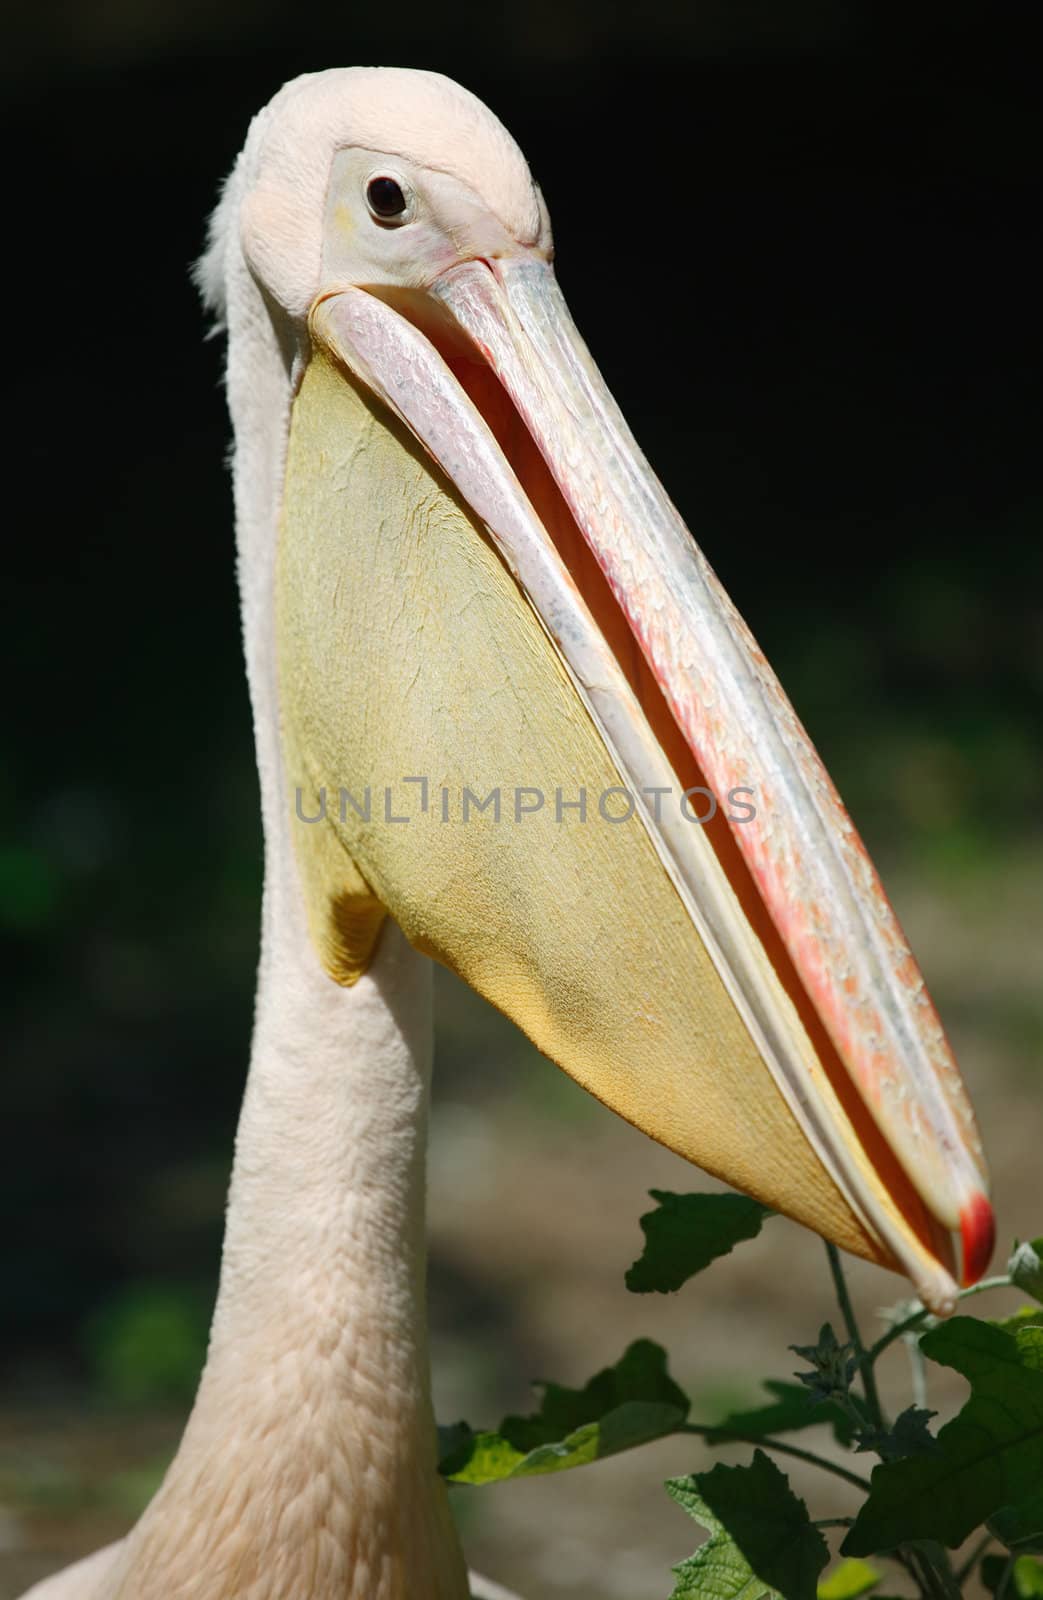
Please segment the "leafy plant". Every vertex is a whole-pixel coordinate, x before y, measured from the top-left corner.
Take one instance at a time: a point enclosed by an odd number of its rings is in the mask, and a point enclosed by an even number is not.
[[[572,1468],[671,1434],[700,1436],[708,1445],[742,1442],[756,1446],[748,1466],[717,1466],[666,1482],[666,1491],[709,1536],[675,1570],[671,1600],[854,1600],[865,1594],[883,1600],[888,1571],[925,1600],[956,1600],[972,1586],[1002,1600],[1043,1600],[1043,1315],[1034,1304],[999,1322],[961,1314],[942,1324],[915,1301],[898,1307],[886,1332],[867,1348],[860,1335],[837,1250],[827,1244],[829,1267],[840,1310],[842,1337],[827,1321],[814,1344],[790,1347],[803,1364],[794,1381],[765,1380],[766,1403],[711,1424],[692,1420],[690,1399],[669,1374],[665,1352],[648,1339],[633,1342],[618,1362],[577,1390],[545,1383],[539,1410],[529,1417],[509,1416],[495,1430],[475,1431],[463,1423],[440,1430],[440,1470],[454,1483],[476,1485]],[[641,1218],[645,1250],[625,1275],[635,1293],[673,1292],[744,1240],[754,1238],[773,1213],[740,1195],[651,1193],[657,1208]],[[933,1433],[934,1412],[914,1402],[891,1421],[882,1407],[874,1373],[881,1354],[901,1337],[911,1345],[917,1360],[954,1368],[970,1382],[970,1397],[955,1417]],[[850,1516],[814,1520],[772,1456],[797,1458],[845,1481],[853,1493]],[[1018,1287],[1043,1306],[1043,1238],[1015,1245],[1005,1272],[961,1292],[963,1300],[997,1287]],[[854,1459],[849,1467],[794,1442],[790,1436],[824,1424]],[[822,1529],[844,1528],[839,1564],[823,1578],[831,1556]],[[878,1458],[868,1478],[860,1470],[859,1454]],[[950,1553],[973,1539],[970,1552],[958,1563]]]

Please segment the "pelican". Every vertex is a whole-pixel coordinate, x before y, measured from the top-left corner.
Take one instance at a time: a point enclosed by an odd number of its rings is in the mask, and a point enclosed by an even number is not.
[[[986,1172],[972,1111],[923,980],[857,834],[779,683],[645,461],[578,333],[554,279],[549,215],[517,144],[473,94],[433,72],[361,68],[324,71],[290,81],[257,116],[216,210],[198,279],[226,334],[245,657],[253,704],[265,839],[262,939],[253,1048],[236,1144],[219,1289],[205,1369],[179,1449],[156,1495],[127,1538],[30,1591],[36,1600],[460,1600],[472,1591],[437,1465],[426,1346],[424,1172],[431,1043],[431,957],[457,972],[594,1095],[668,1148],[858,1255],[908,1275],[925,1304],[943,1315],[988,1262],[993,1233]],[[639,314],[670,264],[643,251],[640,213],[622,197],[604,244],[622,315]]]

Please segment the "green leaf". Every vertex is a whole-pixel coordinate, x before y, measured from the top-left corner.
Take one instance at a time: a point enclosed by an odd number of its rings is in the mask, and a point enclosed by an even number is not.
[[[858,1559],[849,1559],[844,1561],[818,1585],[817,1594],[819,1600],[856,1600],[876,1587],[882,1580],[883,1575],[868,1563]]]
[[[985,1588],[994,1595],[999,1595],[1002,1588],[1006,1600],[1043,1600],[1043,1564],[1030,1555],[1025,1555],[1015,1558],[1011,1567],[1009,1558],[997,1555],[987,1555],[981,1563],[981,1577]],[[1009,1565],[1011,1569],[1009,1579],[1007,1575]]]
[[[991,1325],[1007,1332],[1016,1332],[1019,1328],[1029,1326],[1043,1327],[1043,1307],[1034,1305],[1025,1305],[1006,1318],[989,1319]]]
[[[958,1317],[925,1335],[920,1346],[929,1358],[954,1368],[971,1381],[971,1397],[958,1415],[939,1432],[937,1453],[882,1464],[873,1471],[869,1495],[841,1548],[846,1555],[868,1555],[912,1539],[935,1539],[953,1548],[1002,1507],[1016,1505],[1036,1490],[1043,1479],[1043,1328],[1028,1326],[1009,1332],[969,1317]]]
[[[452,1424],[438,1424],[436,1428],[438,1458],[441,1470],[445,1469],[445,1463],[453,1461],[463,1452],[465,1460],[475,1435],[469,1424],[462,1420]]]
[[[716,1466],[712,1471],[666,1482],[667,1492],[711,1535],[708,1540],[674,1570],[677,1580],[670,1600],[759,1600],[765,1596],[785,1600],[815,1600],[817,1579],[830,1558],[822,1534],[811,1524],[805,1504],[793,1493],[784,1474],[758,1449],[749,1467]]]
[[[838,1443],[847,1446],[852,1443],[857,1428],[849,1411],[829,1401],[816,1400],[805,1386],[769,1379],[762,1386],[775,1397],[773,1403],[746,1411],[731,1413],[705,1435],[710,1443],[720,1443],[729,1435],[741,1435],[746,1438],[762,1438],[818,1425],[829,1425]],[[851,1396],[855,1408],[861,1411],[861,1403]]]
[[[1043,1302],[1043,1237],[1022,1243],[1016,1241],[1014,1250],[1007,1264],[1007,1269],[1014,1285],[1031,1295],[1039,1302]]]
[[[1030,1555],[1023,1555],[1014,1560],[1013,1585],[1020,1600],[1043,1600],[1043,1563]]]
[[[890,1429],[869,1429],[862,1434],[857,1445],[857,1452],[873,1451],[885,1461],[893,1461],[915,1456],[937,1454],[940,1448],[937,1440],[929,1431],[928,1422],[938,1413],[911,1405],[900,1414]]]
[[[1012,1551],[1043,1553],[1043,1484],[1017,1503],[1001,1507],[990,1516],[987,1524],[990,1532]]]
[[[551,1383],[544,1385],[541,1409],[529,1417],[507,1416],[496,1431],[473,1433],[462,1424],[440,1432],[440,1471],[453,1481],[480,1485],[509,1478],[549,1473],[583,1465],[674,1432],[687,1418],[690,1401],[668,1375],[664,1350],[648,1340],[633,1342],[617,1364],[595,1375],[582,1389],[574,1390]]]
[[[646,1239],[643,1253],[625,1275],[626,1287],[634,1293],[673,1292],[717,1259],[729,1253],[737,1243],[757,1237],[765,1219],[774,1214],[760,1203],[741,1195],[701,1193],[680,1195],[651,1189],[650,1196],[658,1202],[658,1209],[641,1216],[640,1223]]]

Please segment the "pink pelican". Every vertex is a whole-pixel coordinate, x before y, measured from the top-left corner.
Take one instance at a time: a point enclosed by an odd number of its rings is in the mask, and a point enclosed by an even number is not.
[[[641,454],[572,321],[554,277],[549,216],[517,144],[478,99],[441,75],[395,69],[344,69],[289,82],[255,119],[215,214],[199,282],[226,330],[242,609],[266,840],[262,946],[252,1055],[236,1145],[219,1292],[205,1368],[180,1447],[156,1495],[127,1538],[30,1591],[37,1600],[463,1600],[472,1590],[436,1461],[426,1341],[424,1183],[433,957],[461,975],[592,1093],[664,1145],[854,1253],[906,1273],[927,1305],[943,1314],[985,1266],[993,1240],[987,1178],[972,1112],[923,980],[859,838],[779,683]],[[606,262],[626,315],[655,291],[636,216],[615,218]]]

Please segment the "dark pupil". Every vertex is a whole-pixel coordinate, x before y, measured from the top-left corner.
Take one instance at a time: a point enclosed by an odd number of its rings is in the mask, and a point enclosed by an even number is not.
[[[402,214],[406,208],[405,198],[399,185],[395,180],[385,177],[377,177],[370,181],[367,192],[369,204],[376,215],[383,218],[391,218]]]

